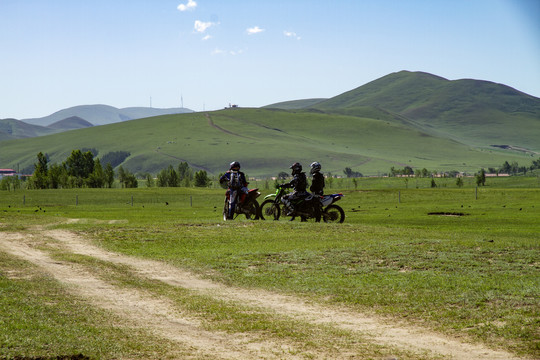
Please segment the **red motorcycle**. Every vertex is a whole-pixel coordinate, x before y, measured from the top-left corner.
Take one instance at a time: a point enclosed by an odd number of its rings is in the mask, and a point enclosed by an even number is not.
[[[256,198],[260,196],[259,188],[248,190],[248,194],[243,194],[240,190],[234,189],[228,189],[226,193],[225,202],[223,212],[223,218],[225,221],[234,219],[239,215],[244,214],[247,219],[254,220],[259,219],[259,204],[256,199]]]

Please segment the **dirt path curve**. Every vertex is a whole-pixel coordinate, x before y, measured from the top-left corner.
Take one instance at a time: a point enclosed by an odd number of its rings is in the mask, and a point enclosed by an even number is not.
[[[252,290],[230,287],[200,278],[190,273],[161,262],[136,258],[106,251],[91,244],[90,241],[72,232],[64,230],[44,230],[39,234],[59,241],[69,251],[113,263],[126,265],[132,268],[139,276],[161,281],[169,285],[195,291],[221,299],[239,302],[272,311],[278,314],[315,324],[322,324],[359,333],[363,337],[377,344],[395,347],[416,353],[456,360],[518,360],[518,358],[507,352],[489,349],[481,345],[467,343],[419,328],[396,323],[390,323],[375,316],[308,302],[297,297],[278,294],[262,290]],[[20,234],[13,234],[7,238],[0,239],[0,249],[33,262],[62,282],[78,287],[81,294],[98,302],[98,305],[129,317],[133,321],[146,318],[156,318],[151,323],[145,322],[145,327],[164,337],[186,343],[199,349],[210,349],[210,354],[219,354],[224,358],[283,358],[284,353],[288,354],[285,358],[293,358],[287,350],[288,346],[283,344],[261,343],[253,339],[239,338],[213,332],[205,332],[198,327],[196,321],[180,314],[165,302],[123,289],[114,288],[70,264],[63,264],[53,260],[41,251],[34,249],[19,240],[24,236]]]

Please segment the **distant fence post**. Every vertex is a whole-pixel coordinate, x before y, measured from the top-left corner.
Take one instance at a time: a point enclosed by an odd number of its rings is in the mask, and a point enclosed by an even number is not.
[[[78,193],[76,196],[76,206],[78,206]]]
[[[479,199],[478,198],[478,187],[475,187],[475,200]]]
[[[401,203],[401,194],[399,190],[398,193],[398,203]]]
[[[133,206],[133,194],[131,197],[131,206]]]
[[[190,207],[194,206],[191,204],[193,204],[192,197],[191,195],[190,198]]]

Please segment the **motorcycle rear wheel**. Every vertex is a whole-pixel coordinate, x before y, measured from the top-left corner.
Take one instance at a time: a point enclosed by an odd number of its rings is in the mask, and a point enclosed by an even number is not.
[[[223,212],[223,220],[225,221],[232,220],[234,216],[231,211],[229,202],[226,199],[225,202]]]
[[[268,199],[263,202],[260,206],[259,216],[261,220],[269,219],[278,220],[279,220],[281,214],[281,210],[279,204],[275,204],[274,200]]]
[[[326,207],[323,212],[323,218],[324,222],[328,223],[332,223],[336,222],[343,223],[345,219],[345,215],[344,211],[340,206],[332,204]]]

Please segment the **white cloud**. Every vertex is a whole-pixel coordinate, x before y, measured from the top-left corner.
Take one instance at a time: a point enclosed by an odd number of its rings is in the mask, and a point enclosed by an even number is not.
[[[209,35],[207,35],[203,37],[203,38],[201,39],[205,41],[210,39],[213,37]]]
[[[203,33],[210,27],[214,25],[215,25],[215,23],[209,22],[203,22],[199,20],[196,20],[194,24],[194,29],[196,32]]]
[[[264,31],[265,30],[258,27],[259,26],[255,26],[251,28],[249,28],[246,30],[249,35],[251,35],[259,33]]]
[[[289,37],[294,38],[298,40],[299,40],[302,38],[299,36],[294,32],[289,31],[285,31],[283,32],[286,37]]]
[[[178,5],[177,9],[182,12],[184,11],[193,10],[197,5],[197,3],[196,2],[192,0],[188,0],[187,4],[182,4]]]
[[[211,53],[211,55],[219,55],[228,56],[226,55],[235,56],[240,55],[244,53],[245,52],[243,49],[237,50],[225,50],[217,48],[215,48]]]

